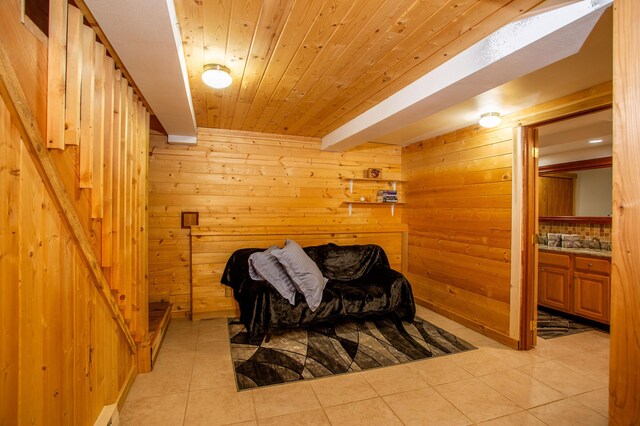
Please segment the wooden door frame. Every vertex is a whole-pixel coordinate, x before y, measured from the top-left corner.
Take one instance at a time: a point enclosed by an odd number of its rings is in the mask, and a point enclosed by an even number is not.
[[[576,105],[576,109],[569,112],[565,111],[555,116],[544,115],[537,121],[535,115],[525,122],[521,122],[520,135],[522,142],[522,167],[523,189],[522,224],[521,281],[522,281],[519,336],[519,350],[530,350],[536,343],[537,299],[538,285],[537,278],[538,249],[537,245],[538,225],[538,158],[537,127],[595,112],[612,108],[612,102],[610,101],[594,105],[589,103]]]

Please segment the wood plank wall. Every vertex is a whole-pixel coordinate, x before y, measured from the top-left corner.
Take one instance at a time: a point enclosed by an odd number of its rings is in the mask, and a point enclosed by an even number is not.
[[[263,231],[269,227],[289,226],[294,234],[296,227],[322,227],[340,230],[350,226],[363,226],[374,228],[401,223],[402,207],[398,207],[392,218],[389,206],[374,206],[354,207],[352,216],[348,216],[348,207],[342,203],[349,198],[374,197],[376,189],[386,186],[368,182],[356,182],[354,195],[349,193],[348,182],[340,177],[363,177],[367,167],[382,168],[384,178],[401,179],[401,148],[371,144],[346,153],[321,152],[319,139],[233,131],[224,131],[201,128],[196,146],[167,145],[165,136],[152,135],[149,175],[149,301],[167,300],[173,303],[174,315],[186,315],[190,309],[190,259],[189,230],[180,228],[180,215],[182,211],[199,211],[200,226],[218,229],[223,232],[230,233],[250,227],[261,227]]]
[[[369,244],[378,244],[384,249],[392,268],[399,271],[405,271],[403,263],[406,238],[406,227],[399,225],[381,226],[374,230],[366,227],[342,227],[338,232],[334,226],[322,230],[318,227],[307,228],[297,227],[293,230],[283,227],[269,227],[257,232],[249,228],[237,229],[235,233],[228,234],[209,228],[192,228],[191,243],[191,275],[192,319],[238,316],[240,312],[231,289],[219,283],[227,261],[231,253],[238,249],[252,247],[269,247],[273,245],[282,246],[286,239],[293,239],[304,247],[332,243],[340,245]]]
[[[640,343],[640,252],[638,243],[640,239],[640,135],[640,59],[637,53],[640,48],[640,4],[633,0],[616,0],[614,7],[614,90],[613,197],[613,235],[611,323],[611,352],[609,416],[611,425],[640,425]]]
[[[0,333],[2,340],[0,355],[0,425],[40,424],[91,424],[104,405],[113,403],[129,377],[135,364],[134,354],[101,296],[76,242],[47,190],[31,157],[25,146],[4,102],[0,102],[0,248]]]
[[[521,307],[521,300],[511,300],[511,286],[524,280],[523,276],[511,279],[511,258],[521,261],[521,253],[511,253],[511,232],[512,214],[521,214],[512,212],[512,169],[515,128],[537,124],[607,107],[611,104],[611,83],[609,82],[504,116],[503,123],[499,128],[488,129],[472,126],[410,145],[402,149],[402,165],[406,191],[406,203],[402,221],[408,225],[408,274],[417,301],[445,315],[462,322],[491,337],[513,346],[517,344],[510,323],[511,316]]]
[[[112,404],[136,374],[135,343],[143,347],[148,341],[146,290],[146,185],[149,114],[133,94],[129,83],[116,69],[91,28],[83,24],[83,15],[72,5],[65,11],[56,10],[50,26],[56,38],[56,52],[68,52],[49,69],[46,37],[20,22],[20,0],[5,0],[0,11],[1,102],[0,147],[0,199],[2,298],[2,357],[0,361],[2,395],[0,424],[92,424],[103,405]],[[81,158],[102,176],[102,185],[80,185]],[[67,8],[66,1],[51,1],[51,7]],[[95,59],[95,51],[102,53],[102,67]],[[94,77],[97,71],[103,71],[97,85]],[[93,52],[90,61],[83,61],[87,52]],[[48,129],[48,116],[57,123]]]
[[[409,275],[416,299],[430,307],[455,317],[463,317],[503,335],[509,335],[512,190],[511,175],[512,167],[513,132],[510,126],[487,130],[472,126],[408,146],[403,149],[403,164],[404,176],[407,181],[407,203],[403,217],[409,228]]]

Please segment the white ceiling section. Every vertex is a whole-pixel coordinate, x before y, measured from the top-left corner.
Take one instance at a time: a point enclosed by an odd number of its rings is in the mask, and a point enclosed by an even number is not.
[[[568,162],[612,156],[612,138],[613,126],[612,109],[608,109],[564,120],[547,125],[538,128],[538,138],[540,151],[539,166]],[[588,143],[594,139],[601,139],[602,143],[592,144]]]
[[[148,0],[142,1],[120,0],[84,0],[116,51],[157,117],[169,135],[169,141],[176,143],[196,143],[197,129],[188,80],[181,39],[173,0]]]
[[[343,151],[368,141],[374,141],[404,145],[415,141],[420,128],[415,128],[413,133],[405,131],[412,125],[450,107],[574,54],[579,50],[605,10],[611,5],[613,0],[585,0],[552,9],[507,25],[458,55],[323,138],[321,143],[324,150]],[[469,119],[455,121],[456,128],[473,123],[479,116]],[[501,109],[498,101],[494,105],[501,114],[512,112]],[[395,138],[384,137],[395,132]]]

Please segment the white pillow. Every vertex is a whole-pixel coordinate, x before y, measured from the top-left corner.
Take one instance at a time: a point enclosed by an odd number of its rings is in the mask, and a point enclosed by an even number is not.
[[[312,259],[307,255],[299,244],[291,240],[287,240],[284,248],[272,250],[271,254],[276,257],[294,283],[297,290],[303,294],[311,311],[315,311],[321,303],[323,291],[327,281],[322,275],[321,271]]]
[[[291,305],[295,305],[296,286],[276,257],[271,253],[279,247],[273,246],[262,252],[258,252],[254,253],[249,256],[249,273],[252,279],[257,280],[262,280],[266,281],[274,287],[284,298],[288,300]]]

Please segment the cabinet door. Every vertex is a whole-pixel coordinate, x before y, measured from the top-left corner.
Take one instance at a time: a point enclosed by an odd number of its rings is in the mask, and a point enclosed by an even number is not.
[[[610,293],[610,280],[608,276],[589,274],[577,272],[574,276],[574,287],[573,296],[574,304],[573,309],[575,314],[602,322],[609,323]]]
[[[573,178],[567,177],[553,177],[548,176],[539,178],[539,216],[570,216],[574,215],[574,182]]]
[[[539,284],[539,304],[552,308],[568,312],[571,312],[570,287],[570,274],[568,270],[552,267],[545,265],[539,265],[539,276],[538,280]]]

